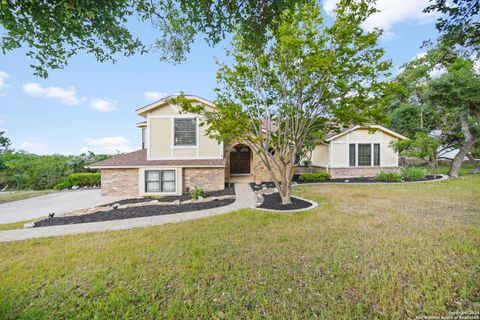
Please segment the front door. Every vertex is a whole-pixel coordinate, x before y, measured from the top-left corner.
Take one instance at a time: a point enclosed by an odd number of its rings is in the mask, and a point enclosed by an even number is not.
[[[245,146],[235,146],[230,152],[230,174],[250,174],[250,161],[251,151],[249,147]]]

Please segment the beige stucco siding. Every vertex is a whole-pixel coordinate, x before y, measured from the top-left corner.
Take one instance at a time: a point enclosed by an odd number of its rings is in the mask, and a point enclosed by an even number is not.
[[[217,159],[222,158],[222,151],[220,145],[213,139],[207,136],[206,131],[206,127],[200,125],[201,119],[197,120],[197,146],[185,146],[175,147],[173,144],[174,122],[176,118],[191,117],[185,114],[179,115],[175,109],[179,109],[180,107],[175,107],[169,104],[165,104],[150,111],[147,117],[148,129],[149,134],[147,143],[149,159],[195,159],[200,158]],[[191,115],[192,119],[197,116]]]
[[[222,156],[220,146],[217,142],[217,141],[207,136],[206,130],[206,126],[200,126],[199,131],[199,157],[204,158],[219,158]]]
[[[149,152],[151,158],[167,158],[171,157],[172,153],[172,126],[172,119],[166,118],[150,118],[149,137]]]
[[[394,167],[398,166],[398,156],[397,154],[390,145],[392,141],[396,141],[399,139],[386,132],[379,130],[373,131],[373,132],[366,129],[357,129],[333,140],[330,142],[331,146],[331,158],[330,167],[339,168],[349,167],[349,144],[353,143],[356,144],[380,144],[380,167]]]
[[[338,143],[332,142],[330,146],[331,150],[331,161],[330,165],[339,166],[348,166],[348,144],[346,143]]]
[[[398,139],[386,133],[382,132],[383,138],[382,136],[381,155],[381,162],[382,166],[398,166],[398,154],[395,152],[391,146],[391,142],[394,141],[398,141]]]
[[[152,116],[159,115],[163,116],[166,115],[178,115],[178,113],[173,106],[169,104],[166,104],[150,111],[150,115],[154,115]]]
[[[324,144],[320,144],[315,147],[312,153],[312,163],[313,165],[322,166],[326,166],[328,165],[329,157],[329,153],[328,155],[329,150],[329,146]]]
[[[177,158],[196,158],[196,153],[197,148],[195,147],[190,148],[190,147],[188,148],[174,148],[174,157]]]

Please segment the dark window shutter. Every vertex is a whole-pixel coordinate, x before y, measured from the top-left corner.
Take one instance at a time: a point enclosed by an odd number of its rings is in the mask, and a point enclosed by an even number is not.
[[[380,166],[380,144],[374,144],[374,166]]]
[[[350,144],[349,147],[349,165],[351,166],[355,166],[356,164],[355,144]]]

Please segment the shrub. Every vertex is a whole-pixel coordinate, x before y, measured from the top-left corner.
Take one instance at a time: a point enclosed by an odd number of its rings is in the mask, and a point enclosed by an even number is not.
[[[402,177],[400,173],[394,172],[389,172],[381,171],[375,176],[375,180],[377,181],[388,182],[400,182],[402,181]]]
[[[304,165],[306,166],[310,166],[311,164],[311,160],[309,159],[305,159],[303,162]]]
[[[60,190],[69,189],[73,186],[68,182],[67,181],[60,183],[56,185],[55,185],[54,189],[56,190]]]
[[[403,168],[401,171],[401,175],[403,180],[406,181],[417,181],[424,180],[426,176],[426,170],[423,168],[411,167],[407,167],[409,168]]]
[[[101,178],[100,173],[76,173],[69,175],[67,178],[67,183],[68,183],[72,186],[86,187],[99,186],[101,183]]]
[[[318,172],[316,173],[304,173],[300,175],[299,180],[305,182],[320,182],[328,180],[332,177],[331,176],[329,173],[325,172]]]
[[[191,198],[194,199],[199,199],[199,197],[205,197],[205,193],[203,189],[196,187],[191,191]]]

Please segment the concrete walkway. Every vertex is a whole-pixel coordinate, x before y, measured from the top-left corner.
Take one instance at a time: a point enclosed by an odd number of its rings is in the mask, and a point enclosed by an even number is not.
[[[58,216],[66,212],[98,206],[102,204],[113,202],[119,200],[112,197],[101,197],[100,193],[100,189],[88,189],[86,190],[81,190],[63,191],[16,201],[0,204],[0,224],[12,223],[46,217],[53,212]]]
[[[236,198],[235,202],[227,206],[197,211],[165,215],[108,221],[78,224],[45,227],[0,231],[0,242],[4,242],[46,237],[70,235],[91,232],[98,232],[120,230],[173,223],[218,215],[245,208],[255,207],[256,197],[248,184],[235,184]]]

